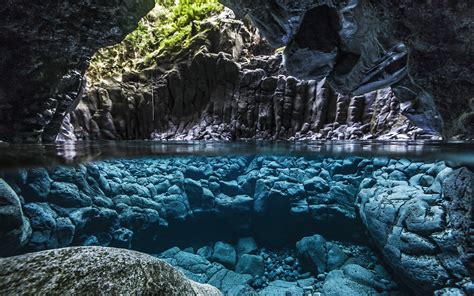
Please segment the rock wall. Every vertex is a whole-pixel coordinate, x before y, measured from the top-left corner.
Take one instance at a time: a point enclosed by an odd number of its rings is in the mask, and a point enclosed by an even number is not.
[[[387,89],[352,98],[335,94],[326,84],[313,81],[302,81],[292,77],[278,74],[278,67],[281,60],[280,56],[256,59],[241,67],[223,54],[202,54],[195,57],[190,64],[180,64],[178,69],[170,72],[148,85],[137,83],[124,83],[100,86],[90,90],[71,117],[72,128],[77,139],[162,139],[197,140],[219,139],[223,140],[246,139],[406,139],[424,138],[424,133],[411,124],[400,112],[400,104],[391,91]],[[277,68],[277,70],[257,68],[253,65]]]
[[[442,162],[430,163],[382,158],[311,159],[292,157],[242,157],[188,158],[121,160],[106,161],[70,168],[34,169],[5,174],[4,178],[18,195],[24,215],[31,226],[31,233],[22,246],[14,243],[7,256],[15,250],[19,253],[77,245],[94,245],[124,247],[155,253],[171,247],[200,247],[208,243],[222,240],[234,242],[245,236],[255,237],[259,245],[272,247],[293,244],[303,236],[319,233],[329,240],[337,240],[354,244],[365,241],[362,224],[388,264],[400,278],[414,289],[428,293],[448,287],[456,287],[470,292],[469,271],[473,252],[470,225],[472,221],[472,173],[466,169],[452,169]]]
[[[471,45],[474,35],[472,16],[474,12],[474,5],[460,1],[418,1],[414,0],[386,1],[373,0],[339,1],[320,1],[312,0],[293,2],[275,0],[261,1],[235,0],[221,0],[240,16],[248,15],[268,41],[275,47],[286,46],[285,55],[285,65],[291,74],[301,78],[321,79],[327,77],[332,86],[340,92],[347,94],[357,89],[361,85],[370,86],[372,82],[381,82],[399,87],[399,98],[405,97],[417,115],[411,118],[421,126],[427,124],[434,127],[438,125],[434,122],[435,110],[431,113],[426,111],[435,107],[421,96],[411,98],[406,91],[407,84],[412,84],[408,88],[418,92],[419,88],[411,82],[396,82],[401,63],[408,64],[407,71],[425,88],[433,94],[437,109],[440,111],[446,123],[445,133],[449,137],[455,136],[472,138],[473,130],[472,88],[474,83],[472,79],[473,65],[465,60],[466,55],[472,55],[473,50]],[[408,50],[409,58],[400,59],[398,63],[391,63],[400,57],[393,53],[383,58],[399,42],[403,42]]]
[[[473,67],[466,57],[472,56],[473,25],[471,20],[474,8],[472,4],[459,1],[443,1],[439,2],[406,0],[394,1],[357,1],[354,11],[349,8],[337,15],[330,7],[345,5],[344,1],[301,1],[297,3],[288,3],[281,1],[266,1],[227,0],[221,1],[239,14],[248,14],[270,43],[276,46],[288,45],[295,37],[303,47],[317,48],[317,54],[308,56],[307,63],[295,68],[305,76],[318,77],[327,75],[326,70],[318,74],[311,71],[322,68],[328,60],[322,59],[320,53],[335,45],[344,49],[335,71],[348,79],[333,84],[352,85],[365,61],[376,59],[381,51],[380,44],[386,50],[397,41],[402,41],[408,46],[410,54],[410,71],[421,85],[433,93],[437,108],[441,113],[446,123],[446,133],[449,137],[468,138],[473,135],[473,103],[471,92],[473,85],[472,77]],[[0,11],[3,16],[0,26],[0,56],[0,138],[9,141],[27,141],[54,140],[59,132],[65,116],[72,111],[79,102],[85,83],[83,75],[89,59],[98,49],[118,42],[129,32],[135,28],[137,21],[151,9],[154,4],[152,0],[110,1],[106,4],[98,4],[87,1],[65,2],[59,7],[51,1],[33,4],[27,1],[7,1]],[[343,35],[358,32],[358,28],[363,28],[367,42],[345,40]],[[303,26],[304,14],[309,11],[315,13],[322,22],[316,23],[306,22]],[[343,31],[337,32],[338,25],[337,20],[347,25]],[[87,132],[97,135],[97,126],[92,126]],[[347,76],[347,70],[358,68],[356,74]],[[279,136],[276,132],[265,130],[266,136]],[[173,122],[173,126],[185,125],[189,123]],[[427,111],[419,106],[412,104],[420,112]],[[275,121],[272,130],[280,130]],[[304,57],[307,51],[294,56]],[[317,63],[316,67],[308,67],[313,62]],[[149,138],[148,127],[140,128],[145,130]],[[138,91],[137,97],[145,93]],[[61,133],[67,133],[68,129],[63,129]],[[145,114],[135,113],[135,117]],[[431,120],[425,116],[424,122]],[[101,118],[107,122],[111,118]],[[291,131],[295,136],[298,131]],[[320,6],[324,9],[313,9]]]
[[[36,3],[23,0],[8,1],[3,2],[0,12],[1,16],[0,25],[0,139],[10,141],[21,140],[38,142],[43,136],[47,140],[54,139],[62,122],[65,112],[74,109],[84,83],[83,75],[88,65],[89,58],[100,48],[120,42],[125,35],[134,30],[138,22],[154,5],[154,0],[145,0],[109,1],[102,3],[87,1],[63,1],[59,4],[55,1],[43,1]]]
[[[194,38],[189,48],[173,57],[174,63],[156,61],[159,67],[148,69],[142,73],[131,73],[123,76],[121,81],[104,81],[89,88],[77,108],[66,121],[60,139],[165,139],[192,140],[279,139],[412,139],[425,137],[424,133],[413,125],[401,113],[400,104],[389,88],[356,97],[339,96],[324,82],[301,80],[288,76],[282,65],[282,55],[274,53],[251,24],[233,19],[233,14],[227,11],[210,19],[203,26],[206,30]],[[72,138],[63,134],[75,134]]]

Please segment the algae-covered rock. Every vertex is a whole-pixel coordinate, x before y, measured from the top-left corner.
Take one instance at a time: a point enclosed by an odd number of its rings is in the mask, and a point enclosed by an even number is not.
[[[182,274],[166,263],[154,257],[137,252],[114,248],[92,247],[74,247],[31,253],[14,257],[0,259],[0,294],[5,295],[31,294],[66,295],[78,294],[85,295],[118,295],[123,294],[138,295],[222,295],[217,289],[208,285],[199,284],[188,279]]]

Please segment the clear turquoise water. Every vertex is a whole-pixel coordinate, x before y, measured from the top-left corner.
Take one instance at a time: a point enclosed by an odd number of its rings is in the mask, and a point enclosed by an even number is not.
[[[230,294],[235,287],[246,285],[263,295],[278,295],[288,290],[296,296],[311,293],[326,293],[335,287],[356,292],[361,282],[348,275],[355,273],[374,278],[364,279],[361,290],[389,295],[409,295],[416,278],[404,280],[406,265],[418,267],[417,262],[392,262],[381,241],[403,238],[409,246],[394,242],[398,251],[431,257],[442,253],[441,247],[428,252],[409,239],[416,234],[420,239],[433,240],[423,230],[419,233],[408,226],[407,217],[397,216],[391,223],[400,223],[402,235],[380,226],[391,215],[390,211],[418,211],[404,208],[406,204],[430,199],[423,211],[430,211],[429,219],[437,219],[436,212],[443,203],[444,180],[454,171],[474,164],[474,152],[472,143],[465,143],[309,142],[290,143],[246,142],[231,143],[213,142],[133,142],[68,143],[51,145],[1,145],[1,177],[16,192],[31,229],[31,236],[14,254],[78,245],[93,245],[134,249],[162,258],[196,281],[209,283]]]

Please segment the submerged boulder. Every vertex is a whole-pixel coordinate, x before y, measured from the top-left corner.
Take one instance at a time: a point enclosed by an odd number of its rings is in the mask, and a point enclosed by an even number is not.
[[[1,227],[0,238],[1,243],[0,246],[0,257],[12,255],[16,250],[26,244],[31,234],[31,228],[28,219],[24,216],[18,196],[8,184],[1,179],[0,180],[0,223]]]
[[[254,276],[262,276],[264,273],[264,262],[262,257],[261,256],[245,254],[243,255],[242,255],[237,263],[236,268],[236,272],[243,274],[250,274]]]
[[[298,255],[303,266],[317,274],[325,272],[327,267],[327,259],[326,240],[320,235],[315,235],[310,237],[306,237],[301,240],[297,242],[296,247]]]
[[[75,247],[40,252],[2,259],[0,259],[0,294],[7,294],[12,295],[21,294],[27,291],[32,294],[72,294],[117,295],[121,294],[150,295],[222,295],[217,289],[208,285],[200,284],[185,278],[182,274],[166,263],[154,257],[134,251],[113,248],[93,247]]]
[[[232,245],[222,242],[216,242],[214,246],[213,254],[212,257],[213,261],[219,262],[220,263],[227,267],[232,268],[233,268],[236,262],[236,252]]]

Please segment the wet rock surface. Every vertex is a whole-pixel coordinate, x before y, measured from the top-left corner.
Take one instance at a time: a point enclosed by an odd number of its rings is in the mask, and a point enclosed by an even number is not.
[[[25,245],[30,238],[31,234],[31,226],[28,220],[25,216],[22,209],[20,199],[14,191],[4,180],[0,179],[0,223],[2,228],[0,234],[0,240],[2,241],[2,245],[0,248],[0,257],[12,255],[20,248]]]
[[[339,246],[342,253],[347,254],[337,267],[332,267],[330,272],[326,271],[319,272],[314,268],[306,268],[300,264],[302,257],[298,256],[294,245],[279,249],[258,248],[251,254],[242,254],[239,258],[235,270],[229,269],[212,259],[206,259],[198,254],[194,254],[191,247],[184,250],[175,247],[156,256],[175,266],[191,279],[201,283],[208,283],[218,288],[227,295],[320,295],[350,295],[354,294],[361,295],[398,295],[400,289],[380,263],[373,252],[365,246],[332,241],[327,243],[333,246]],[[253,261],[254,266],[247,270],[238,266],[243,262]],[[338,256],[332,253],[322,255],[330,261],[338,260]],[[308,249],[320,249],[320,245],[315,244]],[[307,236],[303,240],[312,238]],[[224,244],[222,241],[216,244]]]
[[[13,196],[17,196],[25,218],[31,226],[31,236],[25,236],[22,244],[10,243],[17,253],[78,245],[94,245],[130,248],[155,254],[179,246],[160,255],[171,263],[191,272],[191,278],[223,289],[261,292],[285,289],[288,281],[302,289],[307,283],[315,292],[340,293],[346,290],[373,292],[394,291],[407,284],[411,289],[429,293],[449,287],[467,292],[472,251],[472,239],[470,227],[472,204],[472,172],[465,168],[453,169],[443,162],[427,163],[403,159],[347,157],[342,159],[269,156],[242,156],[238,157],[137,159],[133,160],[112,160],[70,167],[24,170],[2,174]],[[383,263],[363,243],[367,241],[363,226],[382,257]],[[383,265],[397,274],[396,283],[381,270]],[[37,190],[33,191],[28,180],[33,180]],[[217,273],[206,274],[210,268]],[[336,287],[337,281],[347,283]],[[351,263],[363,267],[348,267]],[[391,284],[378,278],[386,278]]]
[[[0,290],[2,294],[21,294],[26,292],[32,294],[97,294],[178,295],[222,295],[216,288],[194,282],[186,278],[182,274],[166,263],[158,259],[148,255],[132,251],[120,249],[99,247],[75,247],[31,253],[19,256],[0,259],[2,267],[0,274]]]
[[[358,196],[359,211],[362,220],[375,243],[388,260],[387,261],[400,276],[411,285],[429,293],[458,281],[461,286],[469,273],[469,264],[466,260],[472,257],[472,244],[467,242],[472,240],[472,236],[466,231],[466,226],[460,226],[472,220],[472,173],[461,169],[454,171],[442,163],[438,163],[431,167],[427,167],[420,163],[395,162],[375,173],[373,177],[362,181],[362,189]],[[391,178],[397,170],[405,171],[405,178]],[[462,182],[461,187],[453,191],[456,182]],[[457,247],[461,240],[464,247]],[[419,166],[415,171],[413,166]],[[460,212],[465,217],[460,218]]]

